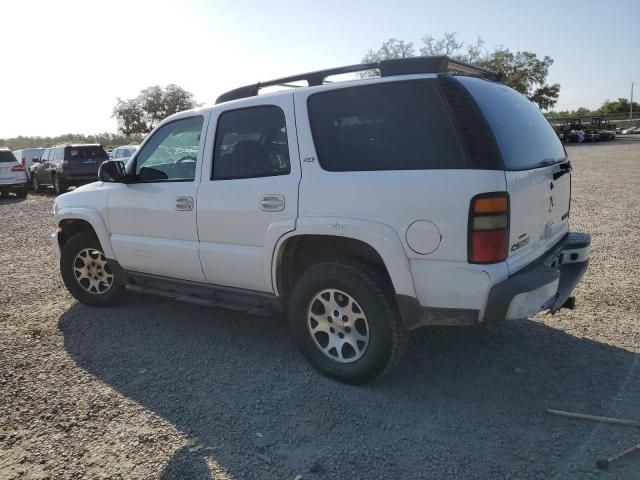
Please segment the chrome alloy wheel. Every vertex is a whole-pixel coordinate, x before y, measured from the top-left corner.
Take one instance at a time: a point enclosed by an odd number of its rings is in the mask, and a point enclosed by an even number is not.
[[[110,289],[114,281],[114,276],[103,253],[95,248],[85,248],[78,253],[75,258],[73,263],[74,275],[79,285],[87,292],[98,295],[103,294]]]
[[[341,363],[349,363],[354,362],[361,358],[365,352],[369,343],[369,328],[365,313],[355,299],[345,292],[335,289],[327,289],[321,291],[314,296],[310,302],[307,311],[307,329],[317,347],[321,350],[323,354],[332,360]]]

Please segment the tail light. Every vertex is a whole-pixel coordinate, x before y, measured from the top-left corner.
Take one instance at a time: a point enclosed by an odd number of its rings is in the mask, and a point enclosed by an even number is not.
[[[12,167],[11,170],[13,172],[24,172],[25,170],[24,166],[20,164]]]
[[[507,193],[489,193],[476,196],[471,200],[468,230],[468,255],[470,263],[479,263],[483,264],[500,262],[506,259],[508,254],[509,220],[509,199]]]

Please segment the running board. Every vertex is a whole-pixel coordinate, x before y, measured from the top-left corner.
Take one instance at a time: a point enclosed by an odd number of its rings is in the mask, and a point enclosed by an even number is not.
[[[270,316],[281,310],[279,300],[275,295],[230,287],[214,285],[175,279],[127,271],[127,275],[129,282],[126,286],[126,290],[133,292],[158,296],[201,306],[223,308],[256,316]]]

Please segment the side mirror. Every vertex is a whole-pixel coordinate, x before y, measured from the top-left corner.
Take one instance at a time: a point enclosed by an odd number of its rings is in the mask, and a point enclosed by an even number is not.
[[[98,173],[98,178],[100,181],[114,183],[125,183],[126,175],[125,165],[122,161],[114,160],[110,160],[102,163],[99,168]]]
[[[32,161],[32,163],[41,163],[41,159],[35,158],[33,158]]]

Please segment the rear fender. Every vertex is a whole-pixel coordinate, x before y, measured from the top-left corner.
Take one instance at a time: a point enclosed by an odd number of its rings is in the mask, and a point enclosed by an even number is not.
[[[270,264],[266,271],[271,271],[271,281],[274,291],[278,296],[277,270],[285,242],[291,238],[304,235],[316,235],[344,237],[361,241],[371,246],[381,257],[392,281],[396,294],[416,297],[415,289],[408,259],[399,236],[393,228],[386,224],[349,218],[333,217],[312,217],[308,218],[298,218],[296,225],[296,229],[279,238],[274,248],[274,253]]]

